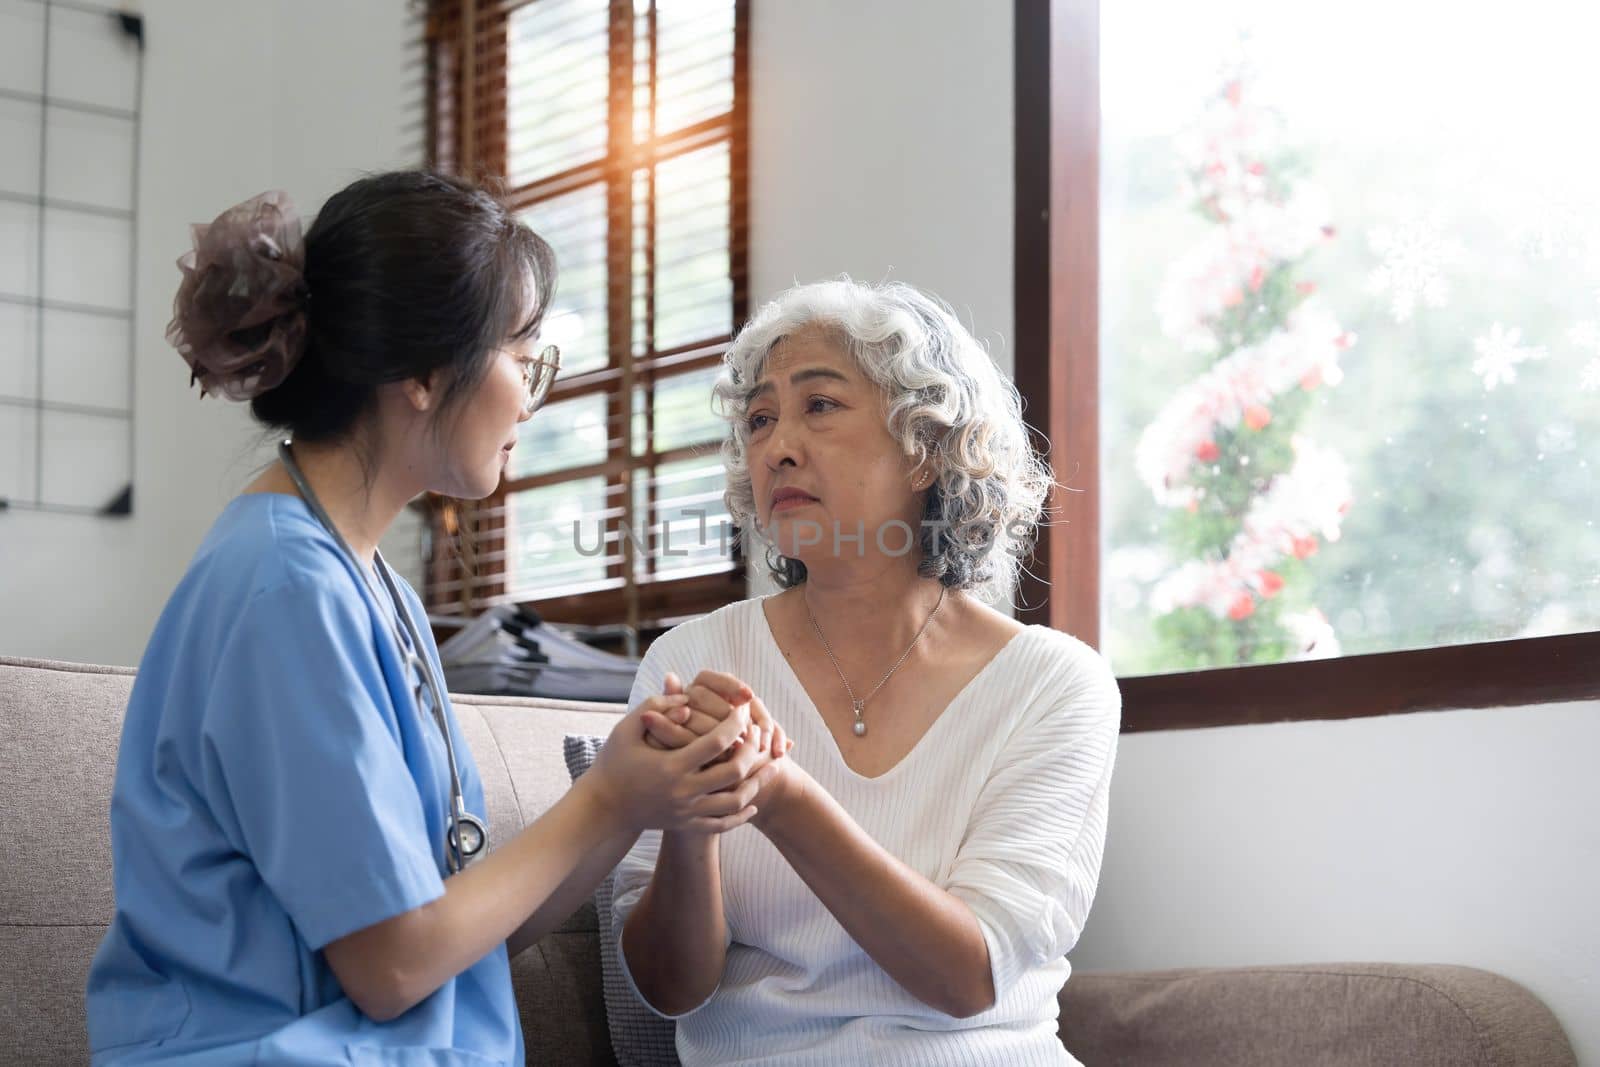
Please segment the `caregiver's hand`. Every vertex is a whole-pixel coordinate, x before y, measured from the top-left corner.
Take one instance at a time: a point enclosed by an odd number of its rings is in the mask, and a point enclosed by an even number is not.
[[[694,708],[677,673],[668,671],[663,680],[663,696],[686,695],[682,706],[661,709],[668,721],[679,726],[687,726],[694,720],[690,735],[675,733],[670,736],[686,739],[706,734],[724,717],[728,708],[748,703],[752,694],[748,687],[731,676],[724,676],[726,683],[718,681],[714,691],[719,699],[713,704],[705,704],[704,694],[700,694],[704,706],[700,709]],[[681,747],[681,743],[670,743],[649,729],[653,723],[660,729],[660,721],[654,715],[645,718],[647,743],[656,748],[667,749]],[[741,743],[748,737],[751,731],[741,736]]]
[[[594,798],[622,829],[633,831],[656,829],[719,834],[743,824],[756,813],[750,802],[761,785],[754,746],[748,746],[728,760],[719,762],[750,726],[749,706],[736,707],[710,731],[675,751],[661,751],[646,744],[644,719],[684,705],[686,695],[649,697],[620,721],[602,745],[591,768],[577,782],[594,791]]]
[[[793,743],[745,683],[728,673],[706,670],[699,673],[685,693],[690,698],[686,705],[667,708],[644,716],[648,742],[656,747],[678,748],[709,732],[738,706],[749,704],[751,725],[742,739],[777,760],[793,748]],[[666,695],[671,696],[681,691],[681,684],[674,673],[669,672],[664,679]]]
[[[772,760],[772,765],[762,775],[757,814],[751,818],[751,824],[767,833],[783,815],[800,809],[810,789],[820,788],[796,762],[782,758],[794,745],[749,687],[735,677],[722,672],[702,671],[687,691],[689,704],[649,710],[642,718],[651,744],[680,749],[716,727],[741,702],[748,701],[752,723],[745,737],[756,735],[754,747]],[[683,690],[675,674],[669,672],[664,679],[667,697],[674,696]],[[719,758],[729,759],[743,747],[735,747]]]

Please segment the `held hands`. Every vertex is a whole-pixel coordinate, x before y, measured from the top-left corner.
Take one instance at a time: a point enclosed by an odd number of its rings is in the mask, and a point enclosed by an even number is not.
[[[648,743],[656,748],[671,749],[683,747],[696,737],[707,734],[739,706],[749,704],[750,726],[737,743],[736,748],[748,744],[767,751],[773,759],[781,758],[793,745],[762,703],[742,681],[727,673],[705,670],[701,672],[686,691],[675,673],[669,671],[664,680],[665,695],[672,696],[682,693],[688,697],[688,704],[669,708],[659,715],[649,714],[644,717]]]
[[[599,750],[593,766],[577,782],[593,790],[596,800],[618,829],[632,831],[655,829],[716,833],[739,826],[754,814],[748,801],[759,788],[759,781],[741,787],[754,761],[748,757],[718,761],[749,727],[749,710],[744,707],[688,746],[665,753],[646,744],[642,717],[685,705],[688,698],[680,695],[649,697],[618,723]],[[743,791],[732,793],[721,792],[737,786]]]
[[[739,740],[719,760],[745,756],[748,748],[760,754],[753,771],[761,779],[757,809],[749,818],[755,826],[766,827],[777,809],[791,807],[793,798],[806,791],[809,778],[799,766],[785,757],[794,745],[749,687],[730,674],[703,670],[686,690],[673,672],[666,675],[662,700],[672,701],[682,694],[688,702],[644,710],[641,717],[647,731],[646,743],[657,748],[680,749],[711,733],[733,715],[748,709],[750,724]]]
[[[752,801],[776,772],[771,753],[781,740],[783,752],[792,747],[761,707],[764,728],[753,719],[754,700],[748,689],[730,676],[703,671],[686,693],[673,675],[667,676],[668,693],[646,699],[618,723],[599,752],[592,769],[579,780],[594,789],[597,800],[622,828],[634,831],[657,829],[706,834],[723,833],[750,820],[758,812]],[[670,748],[648,738],[664,733]],[[673,720],[704,728],[699,734]]]

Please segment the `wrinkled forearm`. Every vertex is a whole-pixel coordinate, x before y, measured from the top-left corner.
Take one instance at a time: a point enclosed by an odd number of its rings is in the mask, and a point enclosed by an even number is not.
[[[722,904],[717,836],[664,832],[652,880],[625,922],[621,948],[629,971],[639,991],[658,1012],[670,1015],[684,1014],[704,1003],[719,985],[726,959],[726,927]]]
[[[869,836],[826,791],[814,785],[760,827],[818,898],[864,951],[908,992],[931,1007],[956,1017],[968,1017],[989,1009],[995,1001],[995,992],[987,945],[977,920],[967,905],[905,864]]]

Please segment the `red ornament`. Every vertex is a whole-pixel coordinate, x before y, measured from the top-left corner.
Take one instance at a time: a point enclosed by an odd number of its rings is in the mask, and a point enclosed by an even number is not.
[[[1264,597],[1269,598],[1276,595],[1284,585],[1284,580],[1278,573],[1268,570],[1264,570],[1257,573],[1261,584],[1261,592]]]
[[[1293,537],[1292,548],[1294,556],[1298,559],[1305,559],[1315,554],[1318,549],[1318,543],[1314,536]]]
[[[1195,457],[1202,462],[1213,462],[1220,456],[1220,449],[1213,440],[1205,440],[1195,450]]]
[[[1322,383],[1322,369],[1319,367],[1314,367],[1302,376],[1299,382],[1300,386],[1306,391],[1312,391]]]
[[[1266,427],[1272,421],[1272,414],[1267,408],[1258,404],[1253,404],[1246,407],[1244,414],[1244,420],[1247,426],[1252,430],[1258,431]]]
[[[1231,619],[1237,621],[1248,617],[1254,613],[1254,599],[1247,591],[1238,595],[1229,607],[1228,614]]]

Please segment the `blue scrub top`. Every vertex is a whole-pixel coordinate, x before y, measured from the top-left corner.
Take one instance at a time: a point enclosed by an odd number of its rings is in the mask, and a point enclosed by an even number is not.
[[[503,943],[401,1017],[383,1024],[365,1017],[343,992],[320,950],[333,940],[434,900],[444,893],[444,844],[450,787],[444,742],[427,708],[416,707],[382,583],[374,590],[298,496],[260,492],[232,499],[217,519],[161,615],[138,670],[123,728],[110,811],[116,911],[88,975],[87,1008],[92,1064],[523,1065],[523,1041]],[[469,812],[485,816],[482,782],[447,701],[446,711]],[[436,670],[441,670],[422,603],[402,579],[402,592]]]

